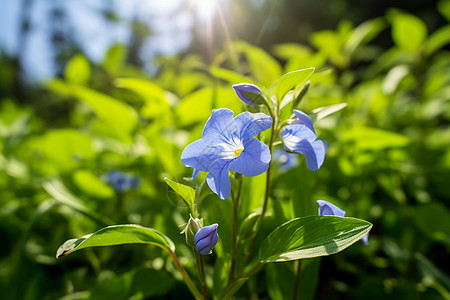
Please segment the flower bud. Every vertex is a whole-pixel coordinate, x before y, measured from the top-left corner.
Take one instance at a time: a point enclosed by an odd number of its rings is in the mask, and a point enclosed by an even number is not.
[[[265,102],[267,102],[264,97],[260,88],[255,85],[247,83],[240,83],[242,84],[237,84],[232,86],[236,93],[239,98],[245,103],[249,105],[265,104]]]
[[[335,216],[345,217],[346,212],[335,205],[326,201],[322,200],[317,200],[317,202],[319,205],[319,215],[322,216],[328,215]]]
[[[200,254],[205,255],[209,254],[218,241],[218,237],[217,230],[218,224],[214,224],[200,228],[200,230],[195,234],[194,241],[196,249]]]
[[[190,246],[195,246],[194,238],[196,233],[199,231],[200,227],[199,222],[202,222],[198,219],[193,219],[191,216],[183,232],[181,232],[185,234],[186,243]]]

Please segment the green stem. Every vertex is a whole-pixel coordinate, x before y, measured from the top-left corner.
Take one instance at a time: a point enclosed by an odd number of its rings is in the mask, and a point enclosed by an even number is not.
[[[167,250],[168,252],[174,260],[175,263],[177,267],[181,273],[186,284],[191,292],[197,300],[201,300],[205,299],[203,297],[194,284],[190,278],[186,271],[182,265],[179,261],[176,255],[173,251],[169,250]]]
[[[231,261],[231,265],[230,269],[228,282],[229,284],[233,282],[234,281],[235,271],[236,260],[237,246],[237,230],[238,208],[239,202],[242,186],[242,182],[243,180],[241,175],[238,180],[239,180],[237,195],[232,194],[233,210],[233,215],[232,236]]]
[[[297,299],[298,287],[300,277],[301,269],[301,260],[297,260],[295,263],[297,264],[296,270],[296,274],[295,277],[293,290],[292,299],[295,300]]]
[[[255,233],[247,249],[246,253],[248,256],[251,252],[256,242],[258,236],[261,230],[263,222],[267,208],[268,201],[270,193],[270,179],[271,167],[272,159],[269,163],[269,166],[266,173],[266,186],[263,205],[262,209],[261,214],[257,222],[256,227]],[[271,133],[269,145],[268,145],[270,153],[272,153],[272,148],[275,135],[278,130],[274,127],[277,127],[277,119],[275,119],[274,122]]]
[[[204,266],[203,259],[202,255],[193,248],[196,258],[197,269],[201,283],[203,292],[203,299],[205,300],[209,300],[209,297],[206,284]]]

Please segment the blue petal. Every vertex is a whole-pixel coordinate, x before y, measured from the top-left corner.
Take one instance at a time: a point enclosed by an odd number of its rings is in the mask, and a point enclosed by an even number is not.
[[[235,120],[238,126],[241,140],[252,138],[256,135],[272,126],[272,118],[264,113],[256,113],[244,112],[236,116],[234,120]]]
[[[203,227],[195,234],[194,238],[194,242],[196,245],[196,249],[200,254],[204,255],[208,254],[211,250],[216,244],[218,240],[218,236],[217,231],[218,224],[214,224],[212,225]]]
[[[369,234],[369,233],[367,234],[363,237],[361,238],[361,242],[366,246],[370,245],[369,244],[368,240]]]
[[[210,167],[214,162],[223,157],[219,154],[223,151],[222,147],[218,147],[210,146],[205,143],[203,139],[200,139],[188,145],[183,151],[181,157],[181,161],[185,166],[194,168],[200,171],[209,171]]]
[[[242,84],[237,84],[232,86],[236,93],[239,98],[245,103],[249,105],[256,105],[243,91],[248,92],[262,94],[262,91],[255,85],[247,83],[240,83]]]
[[[213,234],[217,229],[218,225],[217,223],[211,225],[205,226],[199,229],[199,231],[195,234],[194,239],[194,243],[198,243],[201,239],[203,239],[209,235]]]
[[[307,167],[311,170],[314,171],[318,170],[321,166],[324,160],[325,154],[325,148],[323,143],[320,139],[315,141],[311,144],[308,140],[302,140],[295,145],[294,152],[300,153],[305,155]]]
[[[287,125],[283,131],[282,134],[283,143],[286,149],[294,153],[296,145],[301,141],[306,140],[312,143],[317,139],[316,134],[303,124],[297,124],[293,125]]]
[[[194,168],[193,170],[192,177],[191,175],[190,181],[192,181],[200,174],[200,170]]]
[[[231,185],[230,180],[228,175],[230,162],[229,164],[229,160],[228,162],[223,163],[223,165],[218,168],[212,169],[206,178],[208,185],[214,193],[215,193],[222,199],[226,199],[230,196],[231,190]]]
[[[345,217],[346,212],[335,205],[329,202],[322,200],[317,200],[317,202],[319,205],[319,215],[322,216],[329,215],[336,216]]]
[[[230,163],[230,168],[234,171],[249,177],[255,176],[259,175],[263,173],[268,169],[269,163],[271,159],[271,155],[268,147],[263,143],[258,140],[252,138],[244,142],[244,149],[240,155]]]
[[[297,110],[293,110],[294,113],[298,119],[297,123],[295,120],[293,124],[297,124],[298,121],[301,124],[303,124],[311,130],[315,135],[315,131],[314,129],[312,120],[308,115],[301,111]]]
[[[239,136],[238,127],[236,123],[233,118],[233,113],[230,109],[224,108],[213,110],[211,115],[206,123],[202,134],[202,138],[206,144],[211,145],[218,145],[223,143],[232,144],[233,140]]]

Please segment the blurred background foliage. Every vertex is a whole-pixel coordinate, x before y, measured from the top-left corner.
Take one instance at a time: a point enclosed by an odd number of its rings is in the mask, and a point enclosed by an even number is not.
[[[315,108],[346,102],[346,108],[315,123],[320,138],[326,142],[328,148],[324,166],[314,174],[305,168],[304,161],[290,169],[281,167],[274,177],[270,206],[271,217],[263,229],[267,235],[273,227],[297,216],[317,214],[316,199],[330,200],[347,211],[347,215],[368,220],[374,224],[368,248],[359,243],[338,255],[303,262],[299,293],[305,299],[450,299],[449,255],[450,251],[450,51],[450,1],[399,1],[395,3],[384,1],[280,1],[248,0],[214,2],[209,14],[205,14],[203,1],[171,1],[163,28],[179,18],[188,18],[181,26],[188,36],[188,42],[174,50],[155,52],[159,45],[154,24],[138,14],[142,0],[128,3],[136,13],[126,20],[121,14],[120,5],[113,1],[102,1],[90,10],[110,28],[119,24],[128,34],[128,40],[104,46],[108,48],[95,58],[88,50],[91,43],[101,43],[101,37],[79,39],[75,33],[85,20],[67,17],[73,12],[65,1],[17,1],[18,22],[0,30],[13,32],[18,46],[14,52],[2,46],[0,58],[0,207],[0,287],[3,299],[178,299],[190,296],[170,258],[154,247],[124,246],[83,251],[61,261],[55,259],[56,249],[67,239],[93,232],[106,225],[136,223],[163,231],[177,244],[177,253],[191,274],[195,274],[194,258],[180,233],[188,218],[188,211],[164,181],[166,176],[180,182],[191,174],[180,162],[181,150],[190,142],[199,138],[205,122],[214,108],[227,107],[238,113],[247,109],[234,94],[230,84],[247,82],[266,87],[286,72],[309,67],[316,67],[308,93],[300,105],[301,110],[311,114]],[[238,298],[287,299],[294,280],[294,264],[281,263],[268,266],[240,290]],[[219,223],[220,242],[214,250],[221,255],[230,245],[231,203],[210,195],[204,199],[202,214],[206,224]],[[245,179],[239,218],[241,222],[260,205],[264,188],[264,175]],[[42,23],[36,22],[34,7],[47,4],[46,26],[47,60],[38,60],[40,53],[29,45],[34,33]],[[220,289],[224,269],[208,270],[208,284]],[[31,71],[28,58],[34,56],[33,64],[41,67]],[[291,115],[289,106],[283,112],[285,119]],[[164,4],[152,3],[147,6],[154,9]],[[206,260],[213,263],[217,258],[214,254]],[[113,175],[118,170],[123,177]]]

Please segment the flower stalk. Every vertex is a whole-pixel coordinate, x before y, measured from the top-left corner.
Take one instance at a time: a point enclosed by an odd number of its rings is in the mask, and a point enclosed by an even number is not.
[[[242,183],[243,179],[242,176],[239,176],[238,183],[237,195],[232,194],[233,210],[233,214],[232,237],[231,260],[231,265],[229,275],[229,281],[228,279],[229,284],[233,282],[234,281],[235,271],[236,260],[237,250],[237,229],[238,209],[239,201],[242,187]]]
[[[200,281],[202,286],[203,295],[203,299],[205,300],[209,300],[209,296],[208,294],[206,282],[205,277],[204,264],[202,255],[194,249],[194,251],[196,258],[196,263]]]

